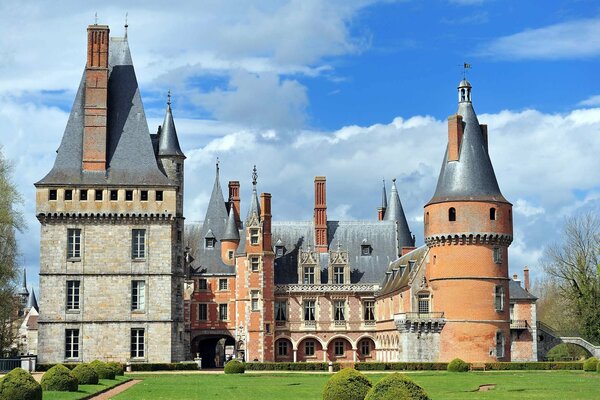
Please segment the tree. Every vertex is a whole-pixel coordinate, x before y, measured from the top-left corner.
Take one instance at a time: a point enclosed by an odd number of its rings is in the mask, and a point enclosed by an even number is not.
[[[21,202],[20,196],[11,180],[11,166],[4,158],[0,147],[0,354],[4,352],[13,342],[15,334],[13,325],[18,305],[14,292],[16,280],[19,272],[17,260],[18,252],[16,238],[16,232],[22,230],[24,226],[22,215],[17,207]]]
[[[583,337],[595,343],[600,343],[600,218],[590,213],[566,219],[561,242],[547,247],[545,251],[545,262],[544,269],[555,281],[568,309],[576,318],[577,327]]]

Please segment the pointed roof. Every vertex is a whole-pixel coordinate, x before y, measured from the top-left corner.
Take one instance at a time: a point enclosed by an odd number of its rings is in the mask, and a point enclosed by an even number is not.
[[[107,124],[107,171],[82,171],[82,151],[84,120],[85,71],[82,77],[52,170],[36,184],[86,184],[93,185],[116,184],[125,184],[141,186],[172,186],[173,184],[159,169],[154,152],[128,43],[126,38],[111,37],[109,45],[109,64]]]
[[[459,91],[468,88],[469,92],[466,98],[459,98],[458,114],[462,116],[463,124],[463,135],[459,153],[459,159],[455,161],[448,161],[448,147],[445,153],[435,193],[428,204],[450,201],[471,200],[488,200],[508,203],[500,191],[481,128],[472,104],[470,94],[471,85],[466,81],[462,81],[459,85]]]
[[[26,271],[25,267],[24,269],[23,267],[23,274],[22,285],[19,289],[17,293],[18,295],[23,296],[28,296],[29,294],[29,292],[27,288]]]
[[[222,240],[235,240],[239,241],[240,237],[236,222],[235,215],[235,211],[232,205],[229,212],[225,230]]]
[[[29,295],[27,303],[26,308],[30,309],[34,308],[37,311],[39,311],[39,309],[35,293],[33,286]]]
[[[384,210],[386,210],[388,206],[387,197],[386,191],[385,180],[383,180],[382,195],[382,199],[381,208]]]
[[[180,147],[171,109],[171,96],[169,91],[165,118],[160,133],[158,149],[158,156],[176,156],[185,157]]]
[[[385,213],[384,220],[392,221],[396,221],[397,225],[398,240],[399,248],[406,247],[414,247],[414,240],[412,235],[401,203],[396,185],[396,179],[393,179],[392,188],[390,198],[389,205]]]
[[[258,177],[257,172],[256,165],[254,165],[252,176],[253,182],[252,180],[253,188],[252,195],[247,217],[247,222],[255,212],[260,221],[260,208],[256,186]]]

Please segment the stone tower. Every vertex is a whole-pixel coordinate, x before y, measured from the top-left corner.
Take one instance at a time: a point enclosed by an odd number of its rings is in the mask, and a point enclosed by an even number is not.
[[[425,205],[424,230],[425,241],[430,250],[426,279],[432,290],[432,310],[443,312],[447,323],[441,333],[439,361],[449,361],[456,357],[469,361],[511,361],[510,340],[508,248],[512,240],[512,206],[501,194],[488,152],[487,126],[479,124],[471,99],[471,85],[464,79],[458,86],[459,102],[457,114],[448,118],[448,143],[434,197]]]
[[[91,361],[95,359],[123,362],[169,362],[182,360],[184,356],[184,331],[182,299],[183,263],[181,246],[183,231],[183,154],[179,147],[169,104],[162,137],[150,136],[127,39],[109,37],[109,26],[92,24],[88,29],[87,63],[53,167],[49,173],[36,184],[36,215],[41,224],[40,275],[39,360],[44,363]]]

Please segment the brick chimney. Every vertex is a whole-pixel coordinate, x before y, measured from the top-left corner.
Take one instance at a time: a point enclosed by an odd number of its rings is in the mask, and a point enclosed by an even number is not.
[[[315,250],[323,253],[328,251],[328,243],[327,238],[328,234],[327,230],[326,197],[326,177],[322,176],[318,176],[314,178],[315,192],[314,222],[315,232]]]
[[[463,126],[464,128],[462,117],[461,115],[456,114],[448,117],[448,161],[458,161],[459,157],[460,148],[463,136]]]
[[[272,251],[272,244],[271,221],[272,217],[271,212],[271,193],[261,193],[260,199],[261,203],[261,218],[263,230],[262,232],[263,236],[263,251]]]
[[[530,282],[529,275],[529,270],[527,266],[526,265],[523,272],[524,274],[524,288],[528,293],[529,291],[529,286]]]
[[[229,181],[228,185],[229,191],[229,198],[230,204],[229,206],[234,208],[235,213],[236,224],[239,230],[241,228],[240,207],[240,181]]]
[[[109,35],[109,27],[105,25],[91,25],[87,27],[88,37],[87,62],[85,72],[84,115],[83,149],[82,170],[87,171],[105,171],[107,159],[107,119],[108,75]]]

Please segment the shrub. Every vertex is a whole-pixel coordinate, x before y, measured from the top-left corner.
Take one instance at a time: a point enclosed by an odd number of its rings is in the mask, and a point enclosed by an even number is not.
[[[108,366],[114,370],[115,374],[115,376],[124,376],[124,368],[123,364],[115,362],[107,362]]]
[[[97,374],[100,380],[101,379],[115,379],[115,372],[107,363],[97,360],[93,360],[89,365]]]
[[[0,400],[42,400],[42,389],[39,383],[37,383],[30,373],[20,368],[15,368],[4,377],[0,382]]]
[[[323,392],[323,400],[364,400],[365,396],[371,387],[371,383],[366,376],[352,368],[345,368],[333,375],[326,383]]]
[[[399,373],[394,373],[383,378],[374,386],[369,391],[364,400],[430,400],[426,393],[422,388],[407,377]]]
[[[469,364],[462,360],[458,358],[456,358],[450,362],[447,367],[447,371],[452,372],[467,372],[469,369]]]
[[[98,384],[99,380],[99,377],[95,370],[87,364],[80,364],[72,370],[72,374],[77,378],[80,384]]]
[[[67,391],[72,392],[78,390],[78,379],[72,374],[70,370],[62,365],[58,364],[53,367],[46,372],[44,374],[41,380],[41,386],[44,391]]]
[[[225,364],[224,371],[225,374],[243,374],[245,371],[245,364],[237,360],[231,360]]]
[[[550,361],[573,360],[582,360],[587,358],[591,355],[588,351],[581,347],[577,345],[570,343],[561,343],[552,348],[546,355],[546,359]]]
[[[424,362],[363,362],[355,364],[355,369],[359,370],[370,371],[382,370],[409,371],[434,370],[439,370],[446,371],[448,363]]]
[[[596,371],[598,363],[598,359],[595,357],[589,357],[583,364],[583,370],[586,371]]]
[[[135,363],[131,364],[132,371],[162,371],[185,370],[198,370],[197,363],[193,362],[181,362],[179,363]]]

